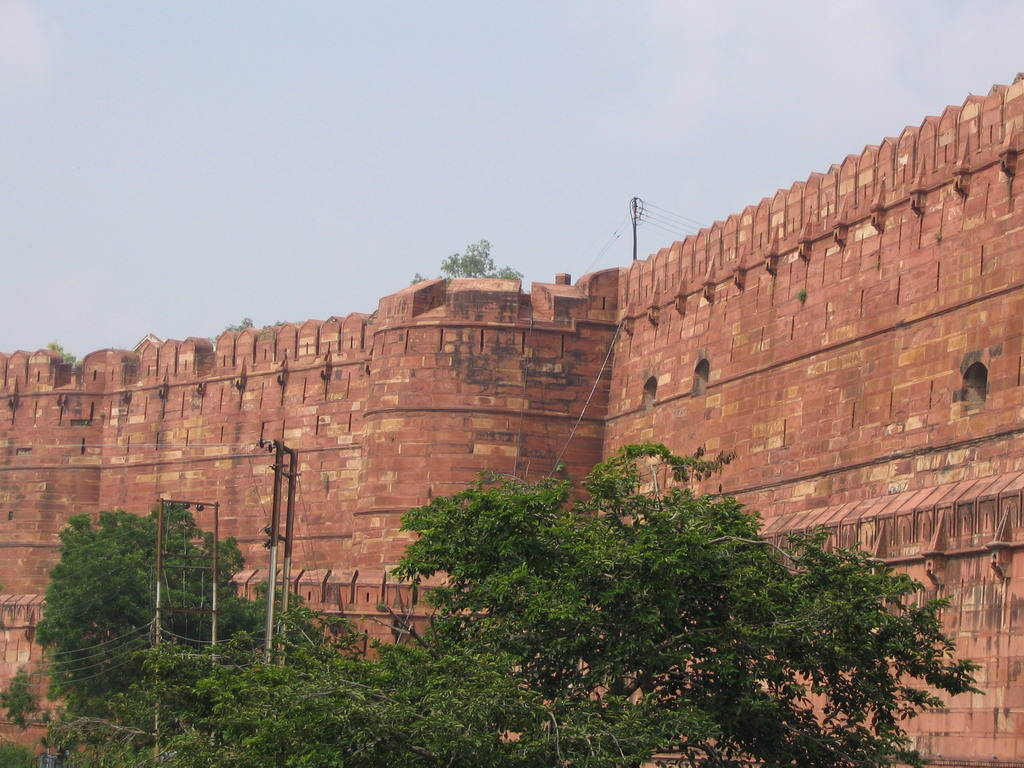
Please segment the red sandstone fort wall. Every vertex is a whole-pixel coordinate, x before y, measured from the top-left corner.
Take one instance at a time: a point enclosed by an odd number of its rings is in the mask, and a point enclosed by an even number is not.
[[[1014,181],[1017,152],[1024,152],[1024,81],[968,101],[834,167],[633,266],[623,284],[624,326],[616,351],[606,450],[642,435],[656,435],[680,450],[729,448],[738,452],[740,462],[721,479],[725,490],[740,494],[767,515],[1022,468],[1017,422],[1021,381],[1024,279],[1024,179]],[[965,367],[976,360],[988,367],[988,399],[983,409],[957,400]],[[706,392],[694,394],[696,369],[702,359],[710,366]],[[645,384],[653,378],[658,388],[652,402],[645,402]]]
[[[40,594],[56,554],[56,533],[70,514],[117,507],[145,513],[162,496],[220,501],[222,533],[239,537],[253,568],[235,580],[244,595],[265,577],[261,527],[269,520],[270,457],[256,446],[260,439],[282,439],[301,454],[295,590],[319,607],[374,617],[379,603],[407,609],[414,597],[387,575],[404,546],[398,520],[404,510],[463,487],[483,469],[537,480],[561,463],[576,478],[623,443],[655,438],[680,452],[734,450],[738,458],[705,489],[733,493],[765,516],[767,537],[826,524],[842,546],[860,545],[924,582],[930,595],[950,598],[944,620],[965,654],[982,662],[980,693],[916,723],[922,748],[947,757],[1022,760],[1024,573],[1024,428],[1024,179],[1018,178],[1018,155],[1024,151],[1024,82],[1019,80],[930,119],[626,269],[611,270],[522,292],[517,281],[426,281],[382,299],[376,313],[223,334],[218,340],[146,341],[137,351],[95,351],[75,370],[50,351],[0,355],[0,554],[0,579],[7,595]],[[19,663],[24,647],[8,637],[7,663]]]
[[[577,476],[586,472],[601,456],[607,388],[590,395],[615,329],[619,270],[609,270],[572,285],[535,285],[532,294],[523,294],[518,281],[428,280],[382,300],[377,313],[225,333],[218,340],[144,341],[136,351],[106,350],[89,354],[75,372],[55,352],[0,354],[0,387],[8,404],[0,423],[0,508],[4,530],[0,580],[7,593],[41,593],[56,555],[57,533],[71,514],[117,507],[144,514],[162,497],[220,502],[220,532],[237,538],[253,564],[264,562],[262,527],[268,522],[271,491],[270,456],[257,445],[261,439],[282,439],[300,454],[299,517],[295,555],[301,571],[350,570],[373,589],[353,592],[372,608],[379,600],[374,595],[403,549],[399,517],[404,510],[463,487],[485,469],[535,479],[551,471],[558,460]]]
[[[1019,79],[889,139],[633,266],[623,284],[623,320],[615,352],[604,452],[637,439],[656,439],[681,452],[734,450],[737,460],[705,488],[732,493],[765,516],[768,536],[827,524],[843,546],[864,546],[926,584],[929,594],[951,599],[943,620],[964,654],[984,665],[978,679],[986,693],[954,700],[948,710],[916,722],[922,747],[931,754],[1022,760],[1024,625],[1021,498],[1024,440],[1024,180],[1018,176],[1018,155],[1024,152],[1024,83]],[[980,386],[972,378],[975,363],[985,367],[987,382]]]

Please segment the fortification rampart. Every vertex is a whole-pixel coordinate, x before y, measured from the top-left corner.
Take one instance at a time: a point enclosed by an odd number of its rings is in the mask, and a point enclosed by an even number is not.
[[[162,495],[219,500],[222,532],[239,538],[254,568],[235,579],[243,595],[264,578],[262,543],[272,480],[258,440],[282,438],[301,453],[300,517],[293,588],[318,607],[373,617],[380,602],[404,610],[416,598],[387,574],[404,547],[398,520],[404,510],[463,487],[483,469],[534,480],[562,465],[577,478],[623,443],[656,438],[679,452],[733,450],[738,458],[703,489],[732,493],[763,513],[769,538],[825,524],[841,546],[861,545],[952,601],[945,617],[964,654],[981,661],[983,694],[961,698],[916,725],[924,750],[956,759],[1023,760],[1024,651],[1018,638],[1024,619],[1024,430],[1018,424],[1024,406],[1024,179],[1018,178],[1018,156],[1024,152],[1024,82],[1019,78],[844,161],[628,268],[534,286],[528,295],[515,280],[426,281],[383,298],[376,313],[224,334],[218,340],[146,341],[136,351],[102,350],[72,369],[51,351],[0,355],[0,385],[8,410],[0,414],[0,581],[9,593],[39,594],[54,558],[57,531],[70,514],[116,506],[143,513]]]
[[[162,496],[220,501],[222,533],[237,537],[253,563],[260,563],[271,490],[270,461],[257,445],[261,439],[282,439],[301,454],[299,570],[360,572],[360,579],[379,588],[402,549],[399,515],[404,510],[461,487],[484,469],[538,478],[560,460],[579,475],[600,458],[606,390],[587,400],[587,390],[602,365],[592,351],[608,348],[615,325],[618,269],[588,277],[577,286],[534,284],[532,294],[524,294],[518,281],[466,280],[424,282],[381,300],[378,313],[225,333],[216,340],[144,341],[136,351],[104,350],[90,354],[74,369],[51,351],[0,355],[0,387],[8,407],[0,428],[4,457],[0,478],[4,557],[0,567],[0,581],[10,593],[41,593],[56,553],[57,533],[70,514],[117,507],[144,513]]]
[[[1021,361],[1024,219],[1015,157],[1024,150],[1024,81],[956,107],[831,169],[634,266],[623,283],[624,331],[617,345],[607,441],[609,448],[657,425],[659,434],[681,449],[729,447],[739,453],[740,465],[722,483],[768,514],[1020,469],[1016,427]],[[971,376],[984,374],[984,394],[966,372],[978,363]]]
[[[1024,184],[1018,177],[1018,155],[1024,152],[1024,80],[996,88],[986,97],[976,97],[831,168],[634,265],[623,282],[623,326],[615,351],[605,452],[637,438],[657,438],[679,451],[731,449],[738,459],[706,488],[731,493],[765,515],[770,536],[827,524],[840,545],[864,545],[953,602],[946,619],[964,654],[984,663],[980,680],[987,694],[954,700],[949,711],[921,720],[922,746],[933,753],[1021,759],[1022,647],[1014,638],[1024,621],[1021,604],[1023,528],[1020,496],[1024,438],[1019,422],[1024,404]]]

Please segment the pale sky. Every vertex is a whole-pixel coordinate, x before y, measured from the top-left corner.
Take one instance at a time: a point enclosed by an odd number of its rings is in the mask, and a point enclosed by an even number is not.
[[[641,257],[680,239],[690,222],[712,223],[879,141],[1024,70],[1024,2],[891,0],[736,2],[620,2],[270,1],[0,0],[0,351],[35,350],[56,339],[77,356],[104,347],[131,347],[149,331],[167,339],[214,335],[248,315],[259,325],[374,311],[378,297],[405,287],[415,272],[433,275],[442,259],[485,237],[497,263],[522,270],[527,282],[628,264],[632,254],[626,206],[633,195],[680,218],[640,226]]]

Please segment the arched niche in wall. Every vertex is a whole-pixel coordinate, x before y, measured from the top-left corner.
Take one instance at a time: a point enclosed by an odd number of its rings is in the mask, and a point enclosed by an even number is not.
[[[969,407],[977,408],[982,406],[986,402],[988,391],[988,369],[981,361],[975,361],[963,372],[962,387],[958,394],[960,395],[959,399]]]
[[[710,364],[707,358],[701,358],[695,366],[692,393],[695,395],[705,395],[710,376]]]
[[[652,408],[655,402],[657,393],[658,383],[656,376],[651,376],[645,381],[643,388],[643,394],[642,403],[645,410]]]

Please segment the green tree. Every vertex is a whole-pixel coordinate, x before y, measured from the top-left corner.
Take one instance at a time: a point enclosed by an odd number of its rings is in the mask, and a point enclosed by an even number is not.
[[[440,267],[441,276],[448,280],[461,277],[474,278],[497,278],[515,280],[520,280],[524,277],[522,273],[509,267],[497,268],[490,254],[490,242],[483,239],[477,243],[468,245],[464,254],[456,253],[443,260]],[[418,273],[413,278],[412,283],[420,282],[426,279]]]
[[[148,653],[148,679],[123,700],[118,723],[76,723],[54,732],[83,748],[102,765],[136,765],[151,752],[152,707],[159,701],[162,751],[175,754],[175,764],[187,768],[204,768],[210,765],[243,768],[254,765],[315,766],[319,768],[464,767],[543,768],[563,764],[558,757],[592,753],[581,765],[604,768],[622,765],[623,750],[630,752],[648,731],[646,707],[629,706],[612,727],[595,730],[594,714],[607,705],[597,701],[581,705],[553,731],[545,727],[551,712],[539,693],[521,685],[512,656],[410,645],[379,646],[371,659],[353,652],[354,635],[343,631],[338,641],[326,640],[323,633],[288,631],[285,638],[286,665],[268,664],[247,644],[238,642],[196,653],[169,642]],[[293,612],[286,626],[303,625]]]
[[[254,326],[254,321],[249,317],[244,317],[238,324],[230,324],[225,327],[223,332],[236,332],[255,327]]]
[[[542,761],[517,761],[514,756],[532,751],[527,741],[511,742],[501,736],[506,731],[526,730],[527,724],[544,715],[538,695],[520,687],[511,672],[510,660],[488,655],[432,654],[417,646],[383,646],[372,660],[352,654],[346,642],[339,648],[303,640],[287,643],[288,665],[268,665],[247,651],[225,663],[222,658],[187,656],[169,645],[152,658],[152,686],[165,710],[172,706],[175,719],[164,735],[164,745],[188,768],[214,764],[236,768],[257,765],[387,768],[397,765],[410,766],[551,765]]]
[[[73,365],[77,363],[77,357],[70,353],[66,352],[63,346],[55,340],[47,343],[47,349],[57,352],[61,355],[64,363],[72,364]]]
[[[72,517],[60,535],[61,559],[51,572],[43,617],[37,626],[37,641],[45,647],[51,697],[60,699],[69,716],[105,717],[111,713],[112,696],[125,691],[142,673],[141,651],[152,643],[157,529],[156,512],[144,517],[121,511],[103,511],[94,524],[86,514]],[[230,577],[241,568],[244,560],[232,539],[220,543],[220,630],[224,636],[241,629],[254,629],[261,626],[258,605],[230,596]],[[164,605],[197,608],[210,606],[212,587],[208,570],[179,568],[165,570]],[[176,506],[167,508],[165,550],[186,554],[207,554],[212,546],[212,535],[201,531],[188,511]],[[166,617],[163,625],[169,635],[193,639],[192,646],[209,637],[209,617],[174,612]]]
[[[956,660],[938,621],[942,603],[919,600],[920,585],[857,551],[824,549],[825,534],[795,537],[784,551],[758,539],[759,520],[730,498],[694,495],[685,482],[713,474],[727,459],[676,457],[658,444],[628,447],[592,472],[579,499],[568,482],[553,479],[530,485],[508,479],[483,482],[406,514],[405,528],[418,534],[396,573],[415,584],[443,572],[447,583],[429,594],[436,613],[424,633],[393,613],[394,628],[412,641],[378,648],[370,659],[355,652],[357,637],[342,628],[336,641],[291,619],[284,637],[287,665],[267,664],[245,642],[200,652],[169,644],[149,653],[146,681],[125,698],[121,722],[93,743],[109,754],[113,734],[128,734],[133,761],[142,756],[156,701],[161,702],[161,744],[181,766],[377,766],[526,768],[639,766],[663,749],[711,765],[740,765],[753,758],[768,766],[857,767],[921,761],[903,732],[904,719],[942,704],[941,696],[972,690],[972,663]]]
[[[7,710],[7,718],[21,729],[26,729],[30,719],[38,710],[38,704],[32,678],[27,668],[23,667],[12,677],[7,688],[0,692],[0,706]]]
[[[648,751],[670,749],[715,765],[753,757],[768,765],[847,766],[921,762],[902,729],[906,718],[943,703],[933,691],[950,695],[972,690],[971,662],[953,660],[953,644],[940,631],[941,602],[919,601],[921,585],[855,550],[826,550],[824,533],[794,538],[785,552],[758,539],[760,520],[731,498],[694,495],[684,483],[718,470],[723,460],[675,457],[662,445],[629,446],[595,469],[583,484],[589,495],[573,502],[568,482],[481,484],[408,513],[404,526],[421,537],[408,550],[397,575],[415,582],[444,571],[448,583],[430,596],[437,609],[432,637],[437,646],[513,656],[520,682],[548,702],[553,728],[602,693],[595,733],[615,726],[631,701],[647,710]],[[625,764],[638,764],[647,755],[639,748]]]
[[[36,764],[35,756],[32,750],[22,746],[17,745],[4,739],[0,739],[0,766],[4,766],[4,768],[35,768]]]

